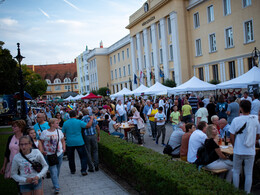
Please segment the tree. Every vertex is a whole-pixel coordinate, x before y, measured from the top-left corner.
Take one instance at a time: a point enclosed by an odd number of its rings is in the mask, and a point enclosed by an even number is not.
[[[110,94],[110,92],[109,88],[105,87],[101,87],[103,88],[99,88],[98,93],[100,95],[105,96],[103,97],[107,96],[107,92],[108,90]]]
[[[216,85],[220,83],[220,81],[218,80],[212,80],[208,82],[215,85]]]
[[[163,84],[166,86],[171,87],[176,87],[176,85],[175,81],[168,79],[166,79]]]
[[[8,49],[5,49],[3,48],[4,42],[0,41],[0,94],[12,94],[19,90],[18,79],[18,73],[19,69],[17,65],[17,63],[13,58]]]
[[[47,83],[45,80],[42,80],[40,75],[34,72],[29,68],[25,65],[22,65],[22,69],[24,78],[25,91],[26,91],[34,98],[38,97],[38,96],[42,95],[46,92],[48,84]]]
[[[90,91],[90,92],[96,95],[98,95],[98,91],[97,90],[94,90]]]

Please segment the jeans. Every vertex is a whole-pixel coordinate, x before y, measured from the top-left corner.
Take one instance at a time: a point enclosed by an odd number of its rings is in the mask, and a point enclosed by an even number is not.
[[[86,138],[86,145],[87,151],[91,156],[93,160],[94,165],[95,167],[98,166],[99,162],[98,153],[98,146],[97,139],[96,135],[89,135],[85,136]],[[91,157],[90,160],[91,162]]]
[[[61,164],[62,164],[63,155],[62,153],[59,157],[58,155],[59,164],[53,166],[49,166],[49,169],[52,182],[55,189],[59,189],[60,188],[59,183],[59,177]],[[47,162],[48,164],[48,160],[46,160]]]
[[[81,166],[81,173],[82,173],[86,172],[87,168],[87,160],[88,162],[87,156],[87,152],[85,146],[86,145],[81,145],[83,146],[67,146],[67,150],[69,163],[69,167],[71,172],[75,172],[76,171],[75,162],[75,153],[74,155],[75,149],[76,149],[80,158]]]
[[[115,132],[111,133],[111,135],[115,135],[120,136],[120,137],[122,140],[124,136],[125,135],[119,132],[113,131]]]
[[[150,118],[146,117],[146,129],[148,130],[150,137],[152,134],[151,128],[150,124],[149,119]]]
[[[242,168],[242,163],[244,160],[244,169],[245,179],[244,190],[248,193],[250,193],[251,188],[252,184],[253,168],[255,155],[242,155],[234,154],[233,159],[233,183],[236,188],[239,188],[239,182],[240,172]]]
[[[206,168],[214,170],[219,169],[228,169],[228,172],[226,176],[226,182],[227,180],[230,184],[232,180],[232,174],[233,174],[232,170],[233,166],[232,161],[228,160],[219,159],[215,161],[214,161],[206,166]]]
[[[121,123],[121,122],[125,121],[125,119],[124,114],[121,116],[117,116],[117,122]]]
[[[157,131],[158,133],[156,141],[158,142],[158,141],[160,137],[162,132],[162,144],[164,144],[165,136],[166,128],[165,130],[165,125],[157,125],[156,128],[157,126]]]
[[[155,139],[157,135],[156,126],[156,122],[152,121],[150,121],[151,131],[152,129],[152,135],[154,139]]]

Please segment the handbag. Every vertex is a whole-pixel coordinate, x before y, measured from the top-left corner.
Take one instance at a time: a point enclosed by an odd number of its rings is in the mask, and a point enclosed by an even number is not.
[[[48,155],[47,154],[47,158],[49,166],[53,166],[59,164],[58,155],[57,157],[57,152],[59,141],[59,133],[57,128],[58,139],[56,149],[54,154]]]
[[[43,167],[41,163],[33,161],[34,162],[30,161],[21,151],[21,156],[25,159],[31,164],[33,169],[38,173],[40,173]]]

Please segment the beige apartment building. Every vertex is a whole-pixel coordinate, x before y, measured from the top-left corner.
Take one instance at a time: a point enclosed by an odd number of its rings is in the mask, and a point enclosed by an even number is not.
[[[183,83],[189,79],[194,75],[203,80],[208,82],[212,80],[226,81],[241,75],[249,70],[254,64],[252,57],[252,52],[256,46],[258,49],[257,41],[259,38],[260,24],[257,20],[260,15],[260,0],[148,0],[144,5],[129,17],[129,24],[125,27],[130,30],[130,34],[116,42],[116,43],[107,48],[97,48],[93,50],[84,52],[85,59],[88,64],[89,85],[91,90],[106,86],[110,88],[112,93],[116,93],[124,87],[135,89],[141,84],[151,87],[156,81],[162,82],[166,79],[171,79],[175,81],[177,86]],[[92,63],[92,69],[89,68]]]

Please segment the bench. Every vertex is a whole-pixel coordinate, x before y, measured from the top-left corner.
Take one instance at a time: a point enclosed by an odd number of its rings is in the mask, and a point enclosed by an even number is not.
[[[202,169],[209,172],[214,175],[216,175],[227,172],[229,170],[227,169],[213,169],[215,170],[211,169],[208,169],[204,167]]]

